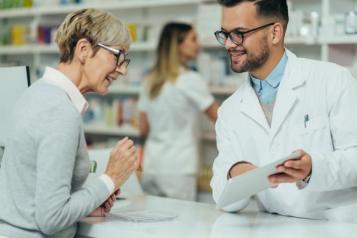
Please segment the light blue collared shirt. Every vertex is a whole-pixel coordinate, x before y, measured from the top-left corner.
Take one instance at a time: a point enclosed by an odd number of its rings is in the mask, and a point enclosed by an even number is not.
[[[256,78],[251,75],[250,76],[251,82],[254,89],[259,98],[260,102],[266,104],[271,104],[275,99],[277,92],[279,86],[285,70],[288,59],[286,52],[284,52],[284,54],[279,63],[267,77],[265,80],[261,80]]]

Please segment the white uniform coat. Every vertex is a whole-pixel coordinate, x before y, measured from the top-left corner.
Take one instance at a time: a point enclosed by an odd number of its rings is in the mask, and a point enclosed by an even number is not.
[[[151,100],[144,87],[141,93],[138,106],[140,111],[146,112],[150,127],[150,131],[145,143],[144,154],[144,171],[148,174],[196,174],[198,170],[198,137],[196,120],[199,113],[206,110],[214,101],[213,97],[210,93],[206,83],[201,78],[199,74],[193,71],[182,69],[175,83],[165,83],[161,89],[159,96]]]
[[[216,124],[217,144],[219,152],[218,156],[215,160],[213,168],[214,175],[211,182],[215,202],[219,199],[227,180],[227,174],[232,165],[239,161],[248,161],[259,167],[289,154],[293,151],[301,148],[312,156],[312,174],[309,184],[302,189],[294,183],[290,184],[281,184],[275,189],[271,188],[257,194],[256,198],[261,208],[269,212],[300,217],[315,218],[328,218],[331,211],[338,206],[348,206],[357,202],[357,82],[346,69],[335,64],[296,57],[292,52],[287,51],[288,61],[278,92],[274,109],[271,128],[269,126],[255,92],[248,80],[230,97],[223,104],[219,110],[218,120]],[[248,199],[229,206],[224,210],[231,211],[236,211],[246,207]],[[309,121],[304,125],[305,114],[309,116]]]

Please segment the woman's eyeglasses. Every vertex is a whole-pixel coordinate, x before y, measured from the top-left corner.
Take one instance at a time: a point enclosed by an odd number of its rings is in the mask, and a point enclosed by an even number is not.
[[[124,53],[124,51],[110,47],[101,43],[98,43],[97,46],[101,47],[107,50],[113,54],[117,59],[116,65],[119,67],[126,66],[124,67],[128,67],[130,60],[131,59],[127,58],[127,54]]]

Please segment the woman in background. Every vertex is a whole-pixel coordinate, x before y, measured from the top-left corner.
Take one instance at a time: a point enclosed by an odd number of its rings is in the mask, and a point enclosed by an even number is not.
[[[196,179],[199,161],[198,140],[196,120],[199,112],[205,112],[212,121],[216,121],[218,104],[210,93],[205,82],[201,79],[199,74],[189,69],[187,65],[189,61],[196,59],[199,52],[199,46],[196,33],[191,25],[173,22],[165,25],[161,33],[157,50],[157,62],[145,79],[138,106],[140,113],[140,132],[146,139],[144,153],[144,171],[142,179],[143,188],[148,194],[191,200],[196,200]]]
[[[83,187],[90,169],[90,163],[86,146],[81,115],[88,108],[83,94],[87,92],[95,92],[102,95],[106,94],[110,85],[118,76],[126,74],[129,61],[126,56],[131,41],[126,26],[111,14],[93,9],[84,9],[68,15],[57,31],[56,40],[60,53],[60,64],[55,68],[46,67],[43,78],[36,82],[24,93],[15,106],[12,131],[6,147],[0,171],[0,236],[17,237],[58,237],[69,238],[75,236],[77,221],[86,216],[103,216],[109,211],[115,200],[115,193],[137,167],[136,152],[132,141],[126,138],[118,142],[112,150],[105,173]]]

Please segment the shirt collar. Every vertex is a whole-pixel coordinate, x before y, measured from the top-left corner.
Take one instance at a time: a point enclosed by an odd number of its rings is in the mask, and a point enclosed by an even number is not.
[[[46,82],[50,84],[58,87],[64,90],[67,95],[75,107],[81,114],[85,112],[86,111],[88,107],[88,103],[77,87],[69,78],[59,71],[55,69],[50,67],[46,67],[44,73],[43,78]]]
[[[274,88],[276,88],[278,87],[283,76],[288,59],[286,52],[284,52],[284,53],[278,64],[273,70],[267,77],[264,81],[266,83],[270,86]],[[250,75],[251,81],[254,87],[257,88],[261,88],[262,86],[262,80],[256,78],[252,75]]]

